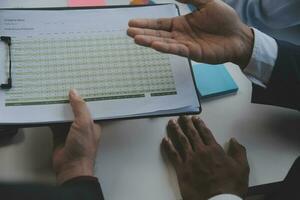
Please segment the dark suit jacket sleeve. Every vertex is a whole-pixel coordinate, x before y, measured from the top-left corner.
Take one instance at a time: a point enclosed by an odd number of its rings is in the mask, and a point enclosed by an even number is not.
[[[0,195],[1,199],[18,200],[22,199],[23,200],[104,200],[100,185],[98,179],[93,177],[77,177],[66,182],[61,186],[57,187],[53,186],[40,185],[32,184],[0,184]]]
[[[274,69],[269,83],[266,89],[254,84],[253,85],[252,102],[255,103],[265,104],[278,106],[285,107],[293,109],[300,110],[300,47],[286,42],[281,41],[277,41],[278,45],[278,57],[276,61]]]
[[[70,180],[64,183],[63,182],[62,188],[63,186],[62,190],[65,189],[66,191],[70,191],[72,193],[72,197],[73,199],[75,198],[74,196],[76,193],[76,199],[99,200],[104,200],[104,198],[100,184],[97,178],[93,177],[85,176],[81,176],[83,177],[77,177]]]
[[[300,183],[300,157],[298,157],[298,158],[294,163],[292,167],[288,173],[287,178],[286,176],[285,180],[280,183],[279,187],[274,188],[274,190],[270,191],[270,193],[266,196],[265,200],[289,200],[300,199],[299,185]]]

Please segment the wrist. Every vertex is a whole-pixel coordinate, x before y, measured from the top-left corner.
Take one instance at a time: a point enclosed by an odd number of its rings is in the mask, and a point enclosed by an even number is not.
[[[91,161],[73,161],[75,162],[64,164],[66,165],[61,166],[59,170],[56,171],[56,173],[57,183],[60,185],[67,181],[76,177],[83,176],[93,176],[94,172],[94,163]]]
[[[239,37],[240,37],[240,44],[238,47],[236,55],[234,60],[233,63],[237,64],[242,70],[247,67],[251,58],[253,52],[254,42],[254,33],[252,29],[246,25],[243,24],[243,26],[241,29]]]

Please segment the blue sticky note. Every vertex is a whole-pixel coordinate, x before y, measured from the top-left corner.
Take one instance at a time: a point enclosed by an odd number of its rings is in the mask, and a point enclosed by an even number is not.
[[[202,98],[212,97],[217,96],[233,93],[235,93],[239,90],[237,85],[223,64],[221,65],[198,64],[194,64],[193,67],[194,76],[195,76],[196,85],[199,91]]]

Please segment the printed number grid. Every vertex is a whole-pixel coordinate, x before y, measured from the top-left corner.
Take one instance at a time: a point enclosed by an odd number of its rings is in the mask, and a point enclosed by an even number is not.
[[[147,95],[156,96],[172,95],[176,94],[176,87],[168,56],[137,45],[128,37],[119,35],[103,36],[99,36],[89,37],[78,37],[70,39],[31,39],[13,41],[12,48],[13,84],[13,88],[7,92],[6,99],[6,106],[34,105],[47,104],[67,103],[68,91],[72,88],[76,88],[86,101],[94,101],[118,99],[144,97]]]

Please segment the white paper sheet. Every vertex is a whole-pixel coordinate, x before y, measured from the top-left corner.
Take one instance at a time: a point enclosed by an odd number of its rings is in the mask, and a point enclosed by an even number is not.
[[[87,100],[94,119],[109,119],[136,116],[142,116],[146,114],[166,114],[184,110],[191,111],[198,111],[200,107],[188,61],[189,60],[176,56],[157,53],[153,50],[136,45],[126,34],[129,20],[135,18],[152,18],[154,12],[156,17],[171,17],[177,15],[177,10],[174,4],[168,5],[133,8],[94,9],[84,10],[51,10],[46,11],[30,10],[0,10],[0,35],[12,36],[12,44],[13,89],[6,92],[0,90],[0,123],[41,123],[70,121],[74,118],[66,101],[69,88],[76,88],[83,97]],[[6,60],[4,55],[6,52],[2,43],[1,48],[2,57],[0,68],[1,80],[5,81]]]

